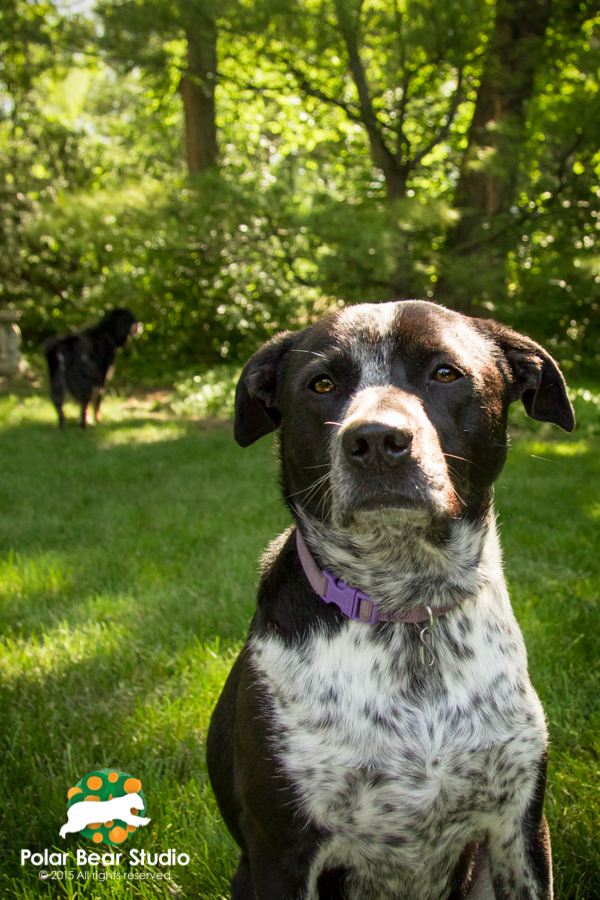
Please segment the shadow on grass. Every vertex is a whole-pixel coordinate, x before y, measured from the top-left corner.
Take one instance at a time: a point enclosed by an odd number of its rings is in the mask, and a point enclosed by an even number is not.
[[[153,827],[140,831],[139,846],[164,850],[177,837],[180,850],[192,856],[191,870],[180,873],[187,897],[223,894],[235,852],[225,835],[206,783],[203,740],[209,717],[233,657],[226,645],[238,646],[253,612],[257,557],[270,538],[288,524],[288,516],[277,495],[274,459],[270,441],[243,452],[233,441],[230,425],[204,425],[145,416],[101,425],[84,433],[72,427],[61,433],[51,424],[28,422],[3,427],[1,434],[4,477],[0,486],[0,618],[3,634],[0,651],[3,685],[0,694],[0,744],[5,762],[0,777],[0,829],[3,867],[17,879],[25,877],[19,863],[19,849],[52,847],[64,815],[66,790],[88,771],[108,764],[140,776],[154,802]]]
[[[204,737],[209,717],[234,654],[189,640],[176,651],[165,652],[155,640],[150,644],[123,628],[87,628],[81,636],[54,648],[51,635],[45,649],[52,653],[52,662],[30,647],[29,667],[4,685],[1,698],[4,766],[0,782],[0,833],[11,838],[2,842],[1,867],[16,878],[25,876],[18,863],[21,848],[37,851],[49,846],[71,851],[83,842],[75,835],[62,842],[57,836],[66,814],[66,791],[87,772],[109,765],[139,777],[149,798],[153,827],[141,830],[133,846],[157,853],[172,845],[191,856],[192,866],[176,875],[187,897],[204,897],[202,883],[220,879],[220,894],[231,872],[236,851],[225,834],[207,784],[204,757]],[[210,868],[206,871],[201,856],[210,850]]]
[[[64,584],[53,588],[48,609],[66,609],[80,591],[130,590],[149,580],[153,585],[183,582],[188,606],[196,594],[207,595],[213,582],[220,584],[216,600],[231,581],[230,572],[237,569],[241,550],[245,559],[251,547],[250,585],[254,579],[255,559],[267,540],[288,521],[277,495],[275,468],[269,442],[243,451],[235,445],[229,427],[200,428],[194,423],[176,423],[183,434],[173,432],[171,425],[150,420],[153,441],[113,445],[106,438],[124,431],[117,426],[99,428],[92,434],[64,434],[30,424],[2,431],[3,479],[1,486],[0,550],[7,556],[12,549],[30,570],[58,567]],[[21,571],[23,601],[37,605],[49,581],[40,577],[41,589],[35,590],[36,579]],[[128,424],[128,431],[142,434],[149,424],[146,420]]]

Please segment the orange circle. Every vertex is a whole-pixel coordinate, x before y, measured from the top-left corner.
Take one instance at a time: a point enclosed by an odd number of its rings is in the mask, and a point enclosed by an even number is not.
[[[141,789],[142,785],[140,780],[136,778],[128,778],[124,784],[124,788],[127,794],[136,793]]]
[[[88,824],[87,828],[88,827],[91,829],[95,829],[100,828],[102,823],[95,823],[93,824]]]
[[[79,787],[73,787],[68,790],[67,797],[69,801],[74,795],[78,793],[82,793],[82,789]]]
[[[127,835],[127,830],[119,826],[115,826],[109,833],[110,839],[115,843],[121,843],[126,839]]]
[[[99,797],[95,795],[89,795],[84,798],[85,801],[96,801],[100,802],[100,797]]]
[[[118,780],[118,776],[119,777],[117,772],[111,772],[108,774],[108,778],[109,782],[114,783]]]
[[[136,808],[132,808],[131,807],[130,812],[133,816],[137,816],[138,815],[138,811]]]
[[[136,826],[128,825],[127,828],[127,832],[131,834],[132,833],[134,833],[137,829],[137,827]]]
[[[100,832],[96,832],[93,836],[92,838],[93,842],[98,843],[102,842],[103,838],[101,833]]]
[[[104,826],[109,829],[113,827],[114,823],[114,820],[110,820],[106,822],[104,822]]]
[[[87,779],[87,786],[92,790],[99,790],[102,786],[102,779],[97,776],[92,776]]]

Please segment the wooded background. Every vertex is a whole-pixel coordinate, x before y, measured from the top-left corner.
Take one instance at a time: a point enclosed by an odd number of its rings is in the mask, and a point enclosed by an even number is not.
[[[128,361],[132,373],[161,376],[190,365],[238,362],[275,331],[304,324],[325,311],[350,303],[406,297],[430,298],[469,313],[498,317],[544,343],[573,377],[596,376],[600,370],[600,89],[600,8],[598,0],[104,0],[84,8],[48,0],[3,0],[0,10],[0,305],[21,308],[25,350],[37,348],[46,335],[92,322],[106,307],[129,306],[146,326]]]

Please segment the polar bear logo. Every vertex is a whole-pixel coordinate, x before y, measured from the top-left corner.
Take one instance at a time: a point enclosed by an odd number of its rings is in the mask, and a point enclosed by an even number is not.
[[[67,833],[78,832],[87,826],[99,822],[105,822],[119,820],[136,827],[146,825],[152,820],[148,817],[140,817],[131,810],[144,810],[144,802],[138,793],[135,793],[105,801],[98,801],[93,803],[83,802],[77,802],[68,809],[68,821],[60,830],[60,836],[64,839]]]
[[[146,800],[140,779],[113,768],[103,768],[90,773],[67,791],[68,804],[67,821],[59,831],[63,840],[68,833],[78,832],[96,844],[105,843],[113,846],[121,844],[141,826],[148,824],[151,819],[146,817]]]

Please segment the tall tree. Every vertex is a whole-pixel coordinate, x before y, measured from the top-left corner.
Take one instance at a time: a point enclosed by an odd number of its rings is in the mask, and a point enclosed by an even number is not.
[[[435,156],[449,157],[448,144],[457,152],[457,142],[465,125],[467,86],[478,70],[482,31],[488,16],[488,6],[478,0],[432,0],[428,3],[412,0],[405,3],[374,0],[297,0],[286,12],[274,15],[266,34],[264,55],[288,77],[292,76],[302,94],[342,111],[351,122],[361,127],[367,137],[374,166],[381,171],[388,206],[399,227],[395,231],[396,263],[389,279],[391,294],[405,296],[411,292],[411,249],[409,245],[406,200],[412,181],[427,170]]]
[[[170,67],[176,66],[180,71],[179,90],[182,98],[185,120],[185,140],[188,170],[191,175],[202,173],[216,164],[218,157],[215,98],[217,78],[217,12],[223,13],[222,5],[213,0],[178,0],[172,4],[157,0],[126,0],[117,4],[106,0],[97,7],[105,30],[102,44],[112,62],[128,71],[140,66],[165,91],[170,80]],[[183,41],[184,53],[179,57],[167,45]]]
[[[412,0],[404,4],[382,0],[299,0],[285,17],[274,22],[270,57],[295,78],[302,93],[343,110],[351,121],[362,125],[368,137],[373,162],[383,173],[388,201],[405,198],[409,179],[426,163],[430,154],[452,135],[456,117],[465,98],[464,79],[472,74],[473,62],[478,50],[478,36],[486,16],[486,6],[476,0],[456,0],[450,3],[434,0],[428,5]],[[286,37],[285,45],[280,40],[282,30]]]
[[[445,250],[445,268],[436,293],[457,307],[469,312],[477,271],[487,283],[487,289],[481,289],[485,299],[493,289],[494,272],[499,282],[495,289],[501,289],[506,246],[499,233],[506,228],[506,217],[515,202],[520,155],[524,144],[528,105],[534,93],[535,76],[545,57],[545,35],[556,0],[497,0],[494,24],[480,80],[454,198],[454,207],[461,213],[457,224],[449,230]],[[465,261],[474,263],[469,268],[469,279],[465,278]]]
[[[533,95],[536,72],[543,61],[545,52],[545,36],[554,0],[498,0],[494,27],[481,78],[455,195],[454,206],[465,211],[451,236],[455,247],[471,239],[483,217],[507,211],[514,202],[520,152],[524,140],[527,106]]]
[[[182,74],[179,88],[184,104],[188,170],[190,174],[199,174],[209,169],[216,163],[218,154],[216,122],[215,91],[217,76],[217,28],[213,11],[209,9],[209,4],[205,3],[198,7],[191,6],[187,8],[185,31],[187,47],[187,68]]]

